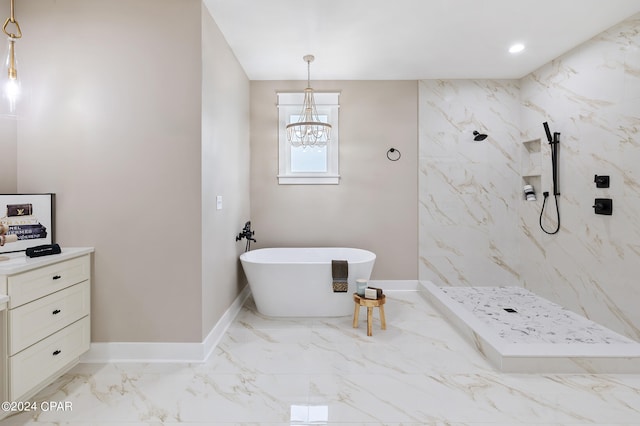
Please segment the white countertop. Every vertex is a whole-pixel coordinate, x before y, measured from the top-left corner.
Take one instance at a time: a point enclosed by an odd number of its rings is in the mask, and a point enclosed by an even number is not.
[[[35,268],[81,256],[95,251],[93,247],[77,247],[63,248],[60,254],[30,258],[23,252],[0,254],[0,258],[9,258],[5,260],[0,260],[0,275],[11,275],[29,270]],[[0,300],[4,296],[0,295]]]

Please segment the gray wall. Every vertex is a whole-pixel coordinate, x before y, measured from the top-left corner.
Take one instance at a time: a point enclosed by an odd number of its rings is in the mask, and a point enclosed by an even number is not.
[[[251,81],[251,217],[258,242],[254,247],[311,246],[348,246],[372,250],[377,256],[372,279],[417,279],[417,273],[417,82],[410,81],[312,81],[312,86],[318,91],[340,91],[340,152],[339,163],[341,179],[339,185],[279,185],[277,180],[278,166],[278,118],[276,92],[302,90],[306,83],[295,81]],[[387,160],[386,153],[391,146],[400,150],[402,157],[397,163]]]
[[[235,242],[235,237],[249,218],[249,161],[250,157],[249,142],[249,81],[208,11],[203,8],[203,91],[202,126],[202,282],[203,339],[218,321],[246,283],[238,258],[244,250],[244,243]],[[216,209],[216,195],[222,195],[223,205],[221,210]]]
[[[17,155],[16,132],[16,119],[0,116],[0,194],[5,193],[15,193],[17,190]]]
[[[93,0],[27,0],[20,2],[20,21],[24,36],[19,47],[23,81],[31,90],[28,108],[17,124],[17,191],[57,193],[57,236],[62,246],[94,246],[96,250],[92,300],[92,340],[98,342],[201,342],[244,284],[238,274],[235,253],[216,257],[219,252],[227,253],[241,219],[229,215],[248,215],[248,174],[230,163],[221,175],[212,173],[232,157],[248,157],[248,134],[238,125],[247,121],[249,83],[199,0],[137,0],[124,3]],[[226,209],[214,214],[211,207],[211,195],[228,191],[237,195],[226,198]],[[235,93],[214,93],[230,81]],[[223,113],[219,103],[225,102],[227,110]],[[210,39],[202,43],[203,31]]]

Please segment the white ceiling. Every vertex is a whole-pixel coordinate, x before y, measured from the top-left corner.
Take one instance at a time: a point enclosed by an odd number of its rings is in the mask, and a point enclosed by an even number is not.
[[[307,76],[303,55],[313,54],[316,58],[311,67],[311,80],[376,80],[452,78],[520,78],[585,41],[640,11],[640,0],[283,0],[203,0],[250,80],[305,80]],[[526,43],[526,49],[516,56],[508,53],[509,46],[515,42]]]

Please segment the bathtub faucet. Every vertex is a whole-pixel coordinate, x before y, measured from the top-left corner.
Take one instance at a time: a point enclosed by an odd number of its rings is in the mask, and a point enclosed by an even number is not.
[[[241,241],[244,237],[247,241],[245,251],[249,251],[250,247],[251,241],[256,242],[256,239],[252,237],[255,233],[256,232],[251,230],[251,222],[247,221],[244,226],[244,227],[240,233],[236,236],[236,241]]]

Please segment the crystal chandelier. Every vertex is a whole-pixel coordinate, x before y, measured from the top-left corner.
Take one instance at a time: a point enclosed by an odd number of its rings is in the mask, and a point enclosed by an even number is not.
[[[286,127],[288,141],[295,147],[324,146],[330,141],[332,126],[328,123],[323,122],[319,119],[314,98],[314,91],[311,87],[310,82],[310,64],[314,59],[314,55],[307,55],[302,58],[307,64],[308,72],[307,87],[304,91],[304,96],[303,107],[297,122],[289,124]]]

